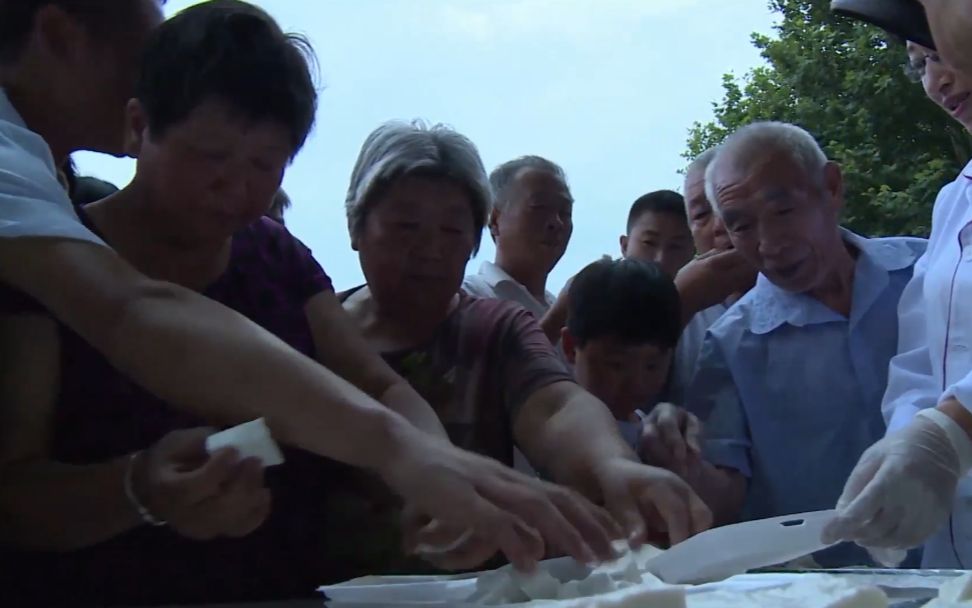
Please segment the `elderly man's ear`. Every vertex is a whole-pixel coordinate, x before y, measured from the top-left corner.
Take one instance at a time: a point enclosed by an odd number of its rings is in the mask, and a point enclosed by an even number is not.
[[[493,207],[488,217],[487,227],[494,243],[496,242],[499,235],[499,223],[500,211]]]
[[[843,209],[844,203],[844,188],[842,171],[837,163],[830,161],[824,166],[824,186],[830,198],[835,211],[839,212]]]

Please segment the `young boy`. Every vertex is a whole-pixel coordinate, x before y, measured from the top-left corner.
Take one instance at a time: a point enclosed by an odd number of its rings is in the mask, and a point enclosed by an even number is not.
[[[685,203],[682,195],[670,190],[660,190],[643,195],[634,202],[629,213],[626,235],[620,237],[621,252],[624,257],[657,263],[669,277],[674,277],[678,271],[694,257],[695,251],[691,232],[685,210]]]
[[[577,275],[569,289],[567,323],[562,332],[563,347],[568,361],[574,366],[575,378],[580,385],[606,403],[618,421],[623,435],[636,449],[640,438],[641,425],[636,410],[650,407],[665,388],[674,349],[681,331],[681,316],[679,296],[672,279],[656,264],[635,259],[600,260],[588,266]]]

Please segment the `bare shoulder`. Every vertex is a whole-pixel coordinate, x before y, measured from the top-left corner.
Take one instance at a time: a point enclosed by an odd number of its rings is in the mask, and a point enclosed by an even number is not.
[[[358,322],[366,312],[373,304],[373,297],[367,284],[359,287],[354,288],[335,294],[338,300],[346,312],[354,319]]]

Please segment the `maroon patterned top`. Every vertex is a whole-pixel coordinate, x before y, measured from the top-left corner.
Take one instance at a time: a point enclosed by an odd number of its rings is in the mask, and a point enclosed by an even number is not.
[[[556,382],[574,380],[531,313],[514,302],[472,297],[462,293],[458,304],[424,345],[403,351],[382,353],[385,360],[429,402],[443,423],[453,444],[488,456],[508,465],[513,465],[513,422],[518,411],[535,392]],[[332,548],[342,553],[342,562],[351,565],[360,573],[400,573],[432,570],[416,559],[403,559],[399,552],[398,503],[378,486],[370,483],[362,473],[343,466],[329,497],[333,504],[329,513],[331,521],[336,527],[356,532],[331,535]],[[363,529],[367,531],[367,542],[362,542]],[[352,291],[339,296],[345,300]]]
[[[531,313],[518,304],[505,300],[477,298],[461,293],[458,305],[440,326],[433,337],[422,347],[383,354],[386,361],[416,389],[433,407],[456,445],[487,455],[509,465],[513,463],[512,421],[519,409],[533,393],[555,382],[574,380]]]
[[[333,463],[294,449],[286,450],[287,464],[267,470],[267,481],[273,495],[273,513],[262,527],[246,538],[196,542],[180,536],[169,529],[143,526],[93,547],[62,554],[6,554],[1,565],[6,573],[3,593],[19,597],[13,605],[124,605],[247,600],[307,596],[332,573],[324,548],[324,482]],[[203,420],[171,408],[116,372],[100,354],[65,327],[61,327],[62,385],[55,416],[52,457],[65,463],[96,463],[148,447],[171,430],[207,424]],[[316,352],[304,309],[309,298],[333,286],[307,248],[279,224],[263,218],[234,235],[228,270],[202,293],[248,317],[311,358]]]

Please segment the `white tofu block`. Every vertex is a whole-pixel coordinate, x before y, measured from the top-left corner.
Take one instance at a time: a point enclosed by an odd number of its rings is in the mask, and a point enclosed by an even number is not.
[[[642,574],[639,570],[637,564],[632,561],[623,569],[612,574],[612,578],[618,581],[637,585],[645,583],[644,582]]]
[[[876,587],[859,586],[838,577],[806,575],[805,579],[785,586],[767,589],[737,590],[728,589],[688,596],[688,608],[724,608],[728,606],[745,606],[749,608],[888,608],[889,602],[884,592]]]
[[[953,579],[949,581],[940,587],[938,595],[938,599],[942,601],[955,603],[958,602],[967,602],[972,601],[972,572]]]
[[[232,447],[238,450],[241,459],[250,458],[258,458],[265,467],[278,465],[284,463],[284,458],[277,444],[273,439],[263,417],[259,419],[233,427],[209,436],[206,441],[206,450],[211,453],[223,447]]]
[[[485,573],[479,576],[476,583],[476,592],[468,599],[472,603],[487,606],[526,602],[530,599],[523,593],[514,577],[508,569],[500,569],[495,571]]]
[[[862,587],[842,593],[837,597],[823,603],[819,604],[819,608],[887,608],[889,605],[889,601],[885,593],[881,590],[875,587]]]
[[[646,587],[633,587],[597,597],[583,599],[576,604],[577,608],[686,608],[686,596],[684,588],[677,586],[669,586],[660,588]]]
[[[568,581],[562,585],[558,592],[557,599],[565,600],[574,599],[582,596],[580,590],[580,581],[575,580],[573,581]]]
[[[624,598],[629,591],[642,594],[650,590],[662,588],[658,602],[672,601],[663,598],[684,597],[684,592],[679,588],[672,588],[651,574],[641,571],[639,564],[662,552],[657,548],[645,546],[637,552],[626,551],[616,560],[601,565],[582,578],[569,581],[562,572],[556,576],[549,571],[542,568],[532,575],[518,573],[508,567],[479,575],[475,593],[468,599],[469,603],[480,605],[513,605],[528,601],[527,606],[544,604],[544,600],[559,600],[557,606],[565,608],[572,606],[591,608],[593,601],[607,601],[621,593]],[[657,608],[668,608],[669,603],[660,603]],[[622,542],[617,549],[627,549],[627,544]]]
[[[594,573],[580,581],[578,585],[579,597],[588,597],[613,591],[620,588],[620,583],[614,581],[607,573]]]
[[[531,600],[553,599],[557,598],[561,583],[548,572],[538,569],[535,573],[528,575],[514,572],[514,577],[521,591]]]

